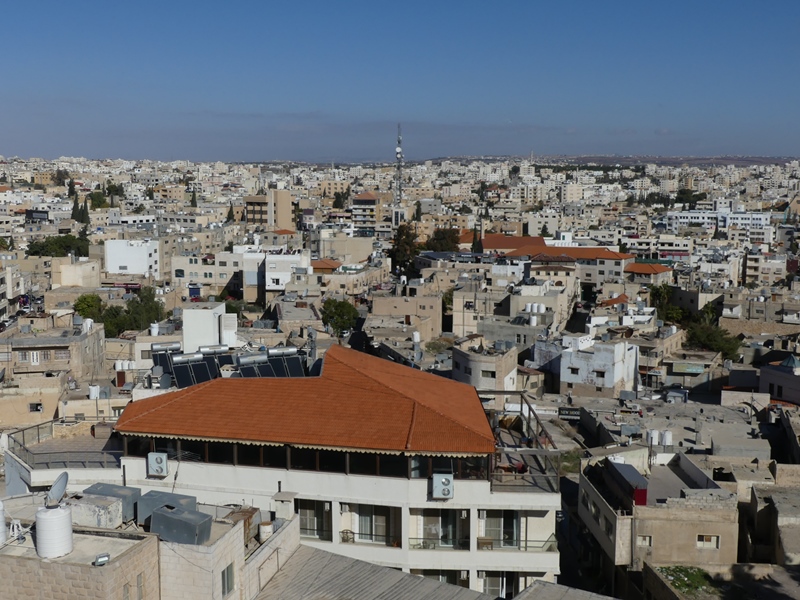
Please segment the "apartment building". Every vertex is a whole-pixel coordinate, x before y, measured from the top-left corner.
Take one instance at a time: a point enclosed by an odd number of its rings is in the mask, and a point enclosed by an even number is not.
[[[293,197],[290,191],[286,190],[269,189],[265,195],[248,196],[244,198],[246,221],[248,225],[257,225],[272,229],[296,230],[293,208]]]
[[[616,597],[627,597],[635,592],[636,579],[631,574],[642,570],[645,562],[653,566],[684,564],[727,567],[737,561],[739,527],[737,493],[723,489],[682,453],[651,454],[645,446],[633,446],[625,452],[616,447],[611,452],[601,449],[592,452],[592,457],[582,462],[579,484],[578,516],[592,541],[589,552],[594,562],[593,568],[602,570]]]
[[[107,240],[104,245],[104,271],[110,274],[149,276],[154,280],[161,280],[161,270],[158,240],[143,239],[141,240]]]
[[[70,483],[77,488],[96,481],[134,485],[144,491],[157,490],[196,495],[198,502],[218,504],[240,503],[243,497],[262,510],[288,511],[299,514],[300,532],[305,546],[422,575],[427,573],[494,596],[511,597],[538,579],[553,581],[559,572],[559,555],[554,535],[557,511],[561,509],[557,470],[543,467],[519,451],[518,433],[493,431],[474,388],[334,345],[327,351],[318,376],[256,379],[222,378],[171,393],[130,403],[114,426],[124,448],[118,466],[88,471],[70,466]],[[49,469],[27,459],[32,455],[16,444],[6,455],[9,492],[47,486],[62,469]],[[147,470],[149,452],[167,452],[167,478]],[[541,433],[531,422],[535,418],[531,410],[523,420],[522,434],[537,444]],[[544,451],[536,460],[549,460]],[[506,448],[497,454],[497,442]]]
[[[479,393],[483,392],[488,400],[488,406],[503,410],[506,402],[513,402],[513,395],[495,394],[490,392],[517,391],[517,365],[518,349],[512,342],[498,341],[493,343],[485,340],[479,334],[456,340],[452,350],[452,379],[476,387]]]

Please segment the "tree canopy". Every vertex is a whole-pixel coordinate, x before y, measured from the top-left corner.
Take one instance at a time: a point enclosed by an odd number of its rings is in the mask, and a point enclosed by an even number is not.
[[[458,251],[460,236],[460,230],[451,228],[449,229],[436,229],[431,237],[426,244],[426,249],[431,251],[442,252],[453,252]]]
[[[398,274],[407,274],[414,271],[413,262],[419,251],[416,241],[416,232],[406,223],[400,225],[395,233],[393,247],[388,251],[388,255],[392,261],[392,266]]]
[[[104,324],[106,337],[112,338],[127,330],[142,330],[147,328],[150,323],[161,321],[165,316],[163,303],[156,298],[154,287],[145,287],[140,290],[138,295],[127,301],[124,308],[118,305],[105,305],[97,294],[85,294],[78,297],[75,302],[74,307],[75,311],[85,318],[89,318]]]
[[[355,327],[359,314],[357,309],[351,304],[345,300],[338,300],[330,297],[322,306],[321,315],[323,323],[331,329],[336,337],[340,337],[345,330],[351,330]]]
[[[30,242],[27,251],[28,256],[42,256],[63,257],[67,256],[71,253],[76,256],[88,256],[89,243],[88,239],[81,239],[70,234],[59,236],[51,236],[44,239]]]

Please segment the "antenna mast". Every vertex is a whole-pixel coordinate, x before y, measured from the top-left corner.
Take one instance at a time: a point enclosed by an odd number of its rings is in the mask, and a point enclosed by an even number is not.
[[[401,126],[398,122],[398,129],[396,153],[396,163],[395,186],[395,205],[400,206],[402,202],[402,180],[403,160],[402,143]]]

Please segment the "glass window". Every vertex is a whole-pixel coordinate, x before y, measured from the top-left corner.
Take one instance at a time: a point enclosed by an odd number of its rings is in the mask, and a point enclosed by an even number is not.
[[[233,563],[231,563],[223,570],[221,575],[222,581],[222,594],[224,598],[234,590],[234,580]]]

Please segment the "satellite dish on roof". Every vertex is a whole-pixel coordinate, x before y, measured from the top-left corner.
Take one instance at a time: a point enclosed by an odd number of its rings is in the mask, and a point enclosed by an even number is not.
[[[68,472],[63,472],[58,476],[47,494],[45,501],[45,506],[49,508],[57,506],[65,494],[68,483]]]

